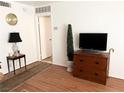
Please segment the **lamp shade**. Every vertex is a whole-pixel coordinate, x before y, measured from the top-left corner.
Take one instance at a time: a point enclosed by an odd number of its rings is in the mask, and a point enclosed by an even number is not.
[[[22,41],[18,32],[14,32],[9,34],[9,38],[8,42],[12,43],[15,42],[22,42]]]

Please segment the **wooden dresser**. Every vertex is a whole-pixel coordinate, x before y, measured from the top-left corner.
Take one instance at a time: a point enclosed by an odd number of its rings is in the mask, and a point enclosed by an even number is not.
[[[75,51],[74,55],[74,59],[73,74],[74,76],[84,79],[98,83],[103,84],[104,84],[105,86],[108,75],[109,63],[109,53],[95,52],[89,51],[77,50],[79,51]]]

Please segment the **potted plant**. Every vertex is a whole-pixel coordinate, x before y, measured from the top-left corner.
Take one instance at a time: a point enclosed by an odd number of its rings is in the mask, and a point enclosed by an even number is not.
[[[67,71],[70,72],[72,71],[73,59],[74,48],[73,47],[73,39],[72,28],[71,24],[68,24],[68,28],[67,37],[67,54],[68,58],[67,67]]]

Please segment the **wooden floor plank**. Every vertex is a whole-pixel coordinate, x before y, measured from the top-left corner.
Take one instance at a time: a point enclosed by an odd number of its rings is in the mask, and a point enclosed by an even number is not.
[[[23,84],[19,85],[10,91],[20,92],[21,91],[26,91],[24,90],[31,92],[39,91],[40,92],[45,92],[43,91],[50,92],[70,92],[68,91],[73,92],[82,92],[80,91],[89,92],[105,92],[109,91],[113,92],[124,91],[124,80],[122,80],[114,78],[108,78],[107,83],[107,85],[103,85],[96,83],[81,79],[77,78],[72,76],[72,74],[67,72],[66,69],[66,68],[59,66],[53,65],[51,66],[47,69],[46,70],[41,72],[24,82]]]
[[[0,83],[0,92],[6,92],[10,90],[18,85],[22,83],[26,80],[27,80],[35,75],[37,75],[37,73],[41,72],[48,68],[50,65],[51,67],[51,64],[40,62],[41,63],[37,65],[32,68],[28,69],[27,70],[22,72],[22,73],[17,74],[10,78],[1,82]]]

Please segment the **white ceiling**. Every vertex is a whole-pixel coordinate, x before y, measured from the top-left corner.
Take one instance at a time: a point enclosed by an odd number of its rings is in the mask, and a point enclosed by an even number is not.
[[[34,6],[35,7],[46,4],[52,3],[54,1],[17,1],[15,2],[21,3],[27,5]]]

